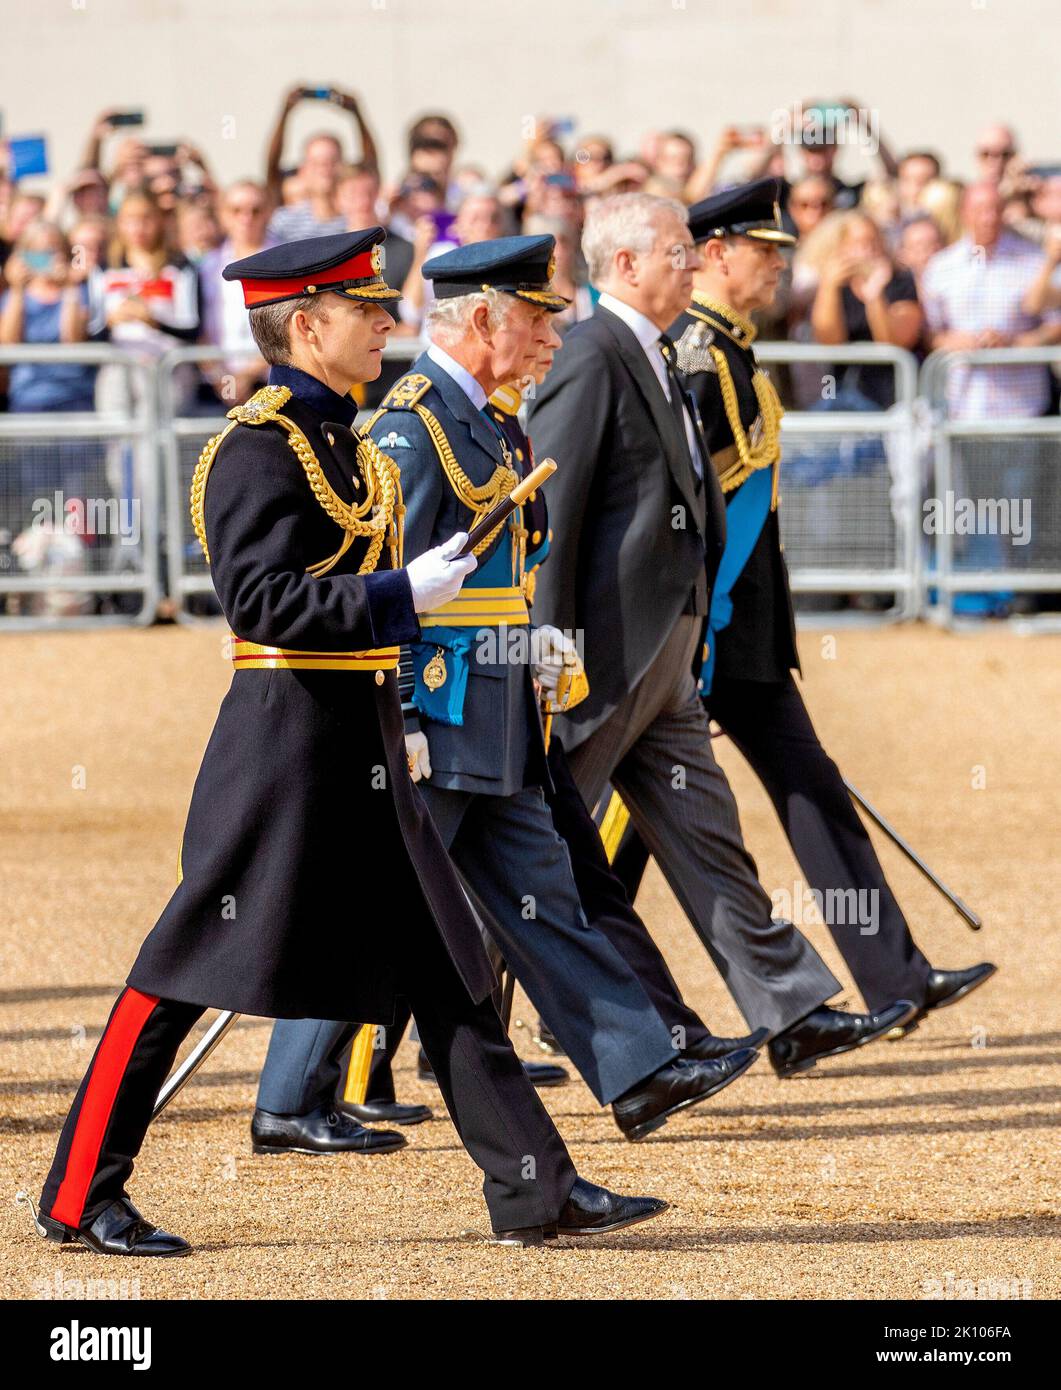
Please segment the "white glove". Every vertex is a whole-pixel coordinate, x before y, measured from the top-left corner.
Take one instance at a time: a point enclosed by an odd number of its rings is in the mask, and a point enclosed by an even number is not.
[[[432,610],[449,602],[458,594],[466,577],[478,567],[477,558],[472,555],[462,558],[456,558],[468,538],[467,533],[458,532],[442,545],[425,552],[410,562],[406,567],[412,591],[414,610],[419,613]]]
[[[414,783],[418,782],[422,777],[430,778],[432,773],[427,736],[421,731],[405,734],[405,744],[410,775]]]
[[[558,629],[550,625],[543,625],[535,630],[533,639],[536,658],[534,662],[534,675],[542,689],[548,694],[555,694],[560,674],[565,667],[575,667],[578,663],[577,649],[574,642]]]

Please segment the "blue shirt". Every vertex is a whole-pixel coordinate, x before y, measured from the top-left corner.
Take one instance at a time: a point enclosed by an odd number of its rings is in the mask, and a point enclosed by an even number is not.
[[[13,366],[10,373],[9,394],[10,412],[90,411],[94,409],[95,366],[66,362],[62,363],[26,363]],[[29,344],[57,344],[60,340],[61,299],[51,303],[44,302],[27,293],[24,297],[24,308],[22,342]],[[78,289],[83,306],[87,306],[87,289],[83,284]],[[2,302],[6,304],[9,295],[5,294]]]

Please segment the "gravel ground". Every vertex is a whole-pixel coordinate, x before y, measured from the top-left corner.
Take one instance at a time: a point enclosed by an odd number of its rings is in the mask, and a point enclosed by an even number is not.
[[[0,638],[0,870],[4,887],[0,998],[0,1152],[4,1247],[0,1291],[8,1299],[80,1294],[89,1280],[126,1280],[96,1290],[145,1298],[343,1297],[748,1298],[925,1298],[969,1279],[1009,1296],[1059,1296],[1057,1134],[1061,1088],[1057,824],[1061,821],[1058,640],[996,632],[960,637],[916,627],[802,637],[806,695],[825,742],[847,773],[986,920],[976,937],[890,845],[880,852],[922,945],[945,968],[993,958],[1002,973],[963,1005],[938,1013],[905,1043],[877,1045],[780,1084],[763,1058],[744,1079],[638,1146],[626,1144],[579,1080],[544,1095],[582,1171],[597,1182],[667,1197],[672,1207],[654,1223],[587,1245],[546,1252],[489,1248],[461,1234],[487,1226],[476,1175],[430,1089],[415,1080],[413,1047],[405,1043],[396,1069],[402,1099],[435,1103],[436,1119],[409,1132],[410,1148],[381,1158],[253,1158],[247,1128],[269,1024],[245,1019],[148,1137],[132,1189],[146,1215],[194,1242],[195,1256],[176,1262],[104,1260],[42,1243],[14,1199],[19,1188],[38,1192],[58,1130],[134,952],[169,894],[190,786],[228,675],[216,627]],[[717,1032],[740,1032],[740,1016],[654,867],[638,902],[684,990]],[[719,744],[767,890],[793,887],[799,874],[762,792],[731,747]],[[805,929],[841,979],[847,979],[826,931],[812,922]],[[527,1002],[517,993],[515,1045],[532,1056]]]

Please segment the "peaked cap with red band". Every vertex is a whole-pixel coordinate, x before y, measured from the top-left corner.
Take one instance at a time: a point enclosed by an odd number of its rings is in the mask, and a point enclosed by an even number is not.
[[[221,271],[224,279],[241,281],[247,309],[328,291],[366,302],[400,299],[400,291],[389,287],[382,277],[384,228],[378,226],[368,229],[283,243],[228,265]]]

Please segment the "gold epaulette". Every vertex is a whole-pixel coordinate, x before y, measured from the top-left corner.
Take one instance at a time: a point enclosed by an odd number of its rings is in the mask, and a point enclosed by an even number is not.
[[[394,568],[401,565],[403,507],[397,466],[369,439],[358,436],[357,459],[366,484],[366,497],[360,505],[346,504],[331,487],[305,434],[280,410],[292,395],[288,387],[266,386],[228,412],[229,425],[207,442],[197,464],[191,486],[191,513],[193,526],[206,560],[210,564],[205,528],[205,493],[207,480],[223,439],[239,424],[254,425],[272,422],[280,424],[286,433],[287,442],[298,459],[315,498],[324,511],[346,534],[337,553],[307,567],[307,573],[319,578],[332,569],[344,555],[355,538],[368,538],[368,549],[357,573],[373,573],[386,539]]]
[[[239,424],[256,425],[281,419],[280,413],[282,406],[292,397],[289,387],[266,385],[253,394],[247,401],[232,408],[227,414],[227,418]]]
[[[190,505],[192,524],[207,563],[210,559],[205,530],[204,512],[206,483],[221,443],[238,424],[255,425],[283,419],[279,412],[291,395],[289,387],[267,386],[260,389],[245,402],[232,408],[226,417],[230,422],[222,431],[208,440],[201,453],[194,472],[190,492]]]
[[[433,384],[430,378],[421,373],[410,373],[400,379],[390,388],[382,403],[382,408],[405,409],[411,408],[423,397]]]
[[[427,376],[421,373],[410,373],[396,381],[386,394],[381,403],[364,427],[366,435],[387,411],[393,409],[414,409],[433,384]]]

